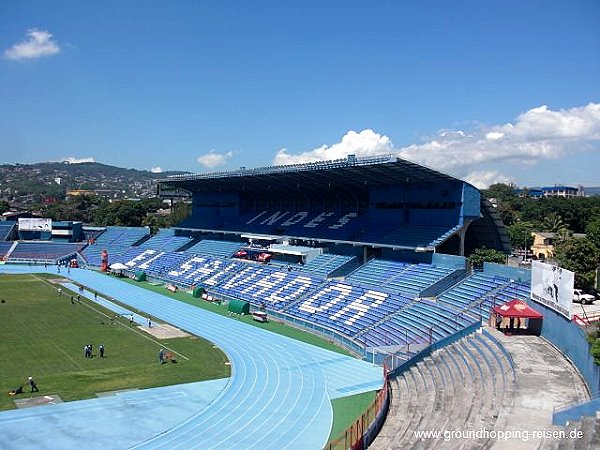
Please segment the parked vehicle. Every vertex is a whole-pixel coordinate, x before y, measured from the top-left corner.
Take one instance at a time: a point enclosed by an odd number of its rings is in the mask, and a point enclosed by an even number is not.
[[[574,289],[573,298],[573,302],[575,302],[585,304],[590,304],[594,302],[596,298],[592,295],[584,293],[581,289]]]

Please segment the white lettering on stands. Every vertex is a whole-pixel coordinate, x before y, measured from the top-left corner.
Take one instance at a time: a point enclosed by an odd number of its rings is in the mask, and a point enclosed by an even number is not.
[[[179,277],[195,267],[195,263],[199,264],[203,264],[207,259],[202,257],[194,257],[189,260],[181,264],[179,268],[181,270],[172,270],[167,274],[174,277]]]
[[[309,213],[307,212],[299,212],[293,215],[280,225],[283,226],[288,226],[296,224],[301,221],[307,217]]]
[[[227,265],[226,264],[225,268],[214,273],[208,278],[202,281],[203,284],[209,286],[214,286],[220,282],[221,280],[221,276],[231,271],[232,269],[237,268],[236,264],[231,263]]]
[[[289,301],[300,296],[307,290],[312,286],[312,280],[307,277],[299,276],[292,280],[287,284],[274,292],[267,297],[266,300],[272,303],[284,302]],[[281,296],[279,295],[284,291],[290,289],[292,294]],[[296,288],[295,285],[300,284],[300,287]]]
[[[157,251],[149,249],[148,249],[146,250],[145,250],[137,256],[125,264],[126,265],[130,267],[135,266],[141,261],[143,261],[147,258],[155,254]]]
[[[273,288],[282,283],[286,277],[286,274],[281,272],[276,272],[269,274],[265,277],[257,282],[252,288],[257,289],[252,295],[253,298],[259,296]]]
[[[347,320],[344,323],[351,325],[361,317],[365,315],[368,310],[380,306],[388,296],[388,294],[376,291],[369,290],[351,303],[338,311],[329,318],[332,320],[337,320],[345,313],[351,310],[358,311]],[[375,300],[372,303],[368,304],[363,303],[363,301],[369,299]]]
[[[255,221],[259,218],[265,214],[266,214],[266,211],[263,211],[261,212],[250,220],[246,222],[246,224],[250,224]]]
[[[330,217],[335,213],[331,212],[327,213],[323,212],[325,213],[321,213],[314,218],[310,221],[305,224],[304,227],[309,228],[314,228],[318,226],[318,225],[329,217]]]
[[[352,218],[356,218],[357,217],[357,213],[348,213],[340,218],[336,223],[328,227],[330,229],[338,229],[347,224]]]
[[[222,264],[222,262],[218,260],[215,260],[197,268],[183,278],[188,279],[195,276],[194,281],[198,281],[203,277],[201,276],[206,276],[210,275],[213,271],[217,270]],[[198,278],[197,275],[202,275]]]
[[[166,253],[164,252],[160,252],[153,257],[145,261],[141,264],[138,267],[142,269],[146,269],[149,268],[150,264],[161,257]]]
[[[289,214],[289,212],[287,211],[277,211],[267,218],[260,222],[260,224],[265,225],[272,225],[276,222],[281,219],[285,216]]]
[[[223,285],[220,287],[224,290],[228,290],[242,283],[247,280],[254,278],[257,275],[252,273],[255,269],[253,267],[249,267],[244,269],[236,275],[230,279]]]
[[[341,284],[336,284],[326,288],[302,303],[298,309],[309,313],[313,313],[327,310],[342,300],[349,296],[353,287]],[[312,305],[322,297],[333,292],[333,291],[337,291],[338,295],[330,300],[325,304],[318,307]]]

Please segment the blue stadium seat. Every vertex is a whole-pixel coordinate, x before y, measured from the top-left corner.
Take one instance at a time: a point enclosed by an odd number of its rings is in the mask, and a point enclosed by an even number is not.
[[[164,251],[176,251],[190,243],[192,239],[188,237],[174,235],[174,230],[170,229],[160,229],[157,234],[140,244],[140,247],[154,249]]]
[[[365,264],[350,274],[347,278],[350,281],[358,282],[377,286],[381,286],[390,289],[397,290],[411,296],[416,296],[424,289],[441,280],[452,273],[455,269],[438,267],[428,264],[409,264],[401,262],[376,259],[371,259]]]
[[[123,253],[131,246],[146,238],[149,234],[149,227],[124,227],[112,226],[106,228],[106,230],[95,238],[95,242],[89,245],[82,253],[89,265],[94,266],[99,266],[101,261],[101,254],[103,250],[107,250],[109,257],[109,262],[113,262],[117,256]]]
[[[44,241],[28,242],[18,242],[9,257],[8,261],[57,261],[74,255],[82,249],[87,244],[83,243],[57,243]]]
[[[0,241],[0,260],[4,259],[6,255],[13,245],[14,244],[13,242],[5,241]]]
[[[4,222],[0,222],[0,241],[4,241],[8,239],[10,236],[14,228],[16,223],[12,221],[2,221]]]
[[[214,256],[218,256],[227,258],[232,256],[243,244],[239,242],[227,241],[221,241],[204,239],[185,250],[189,253],[209,255]]]
[[[295,269],[308,272],[317,277],[327,278],[331,273],[341,268],[352,261],[356,261],[356,257],[343,255],[339,255],[324,253],[317,256],[302,266],[294,266]]]

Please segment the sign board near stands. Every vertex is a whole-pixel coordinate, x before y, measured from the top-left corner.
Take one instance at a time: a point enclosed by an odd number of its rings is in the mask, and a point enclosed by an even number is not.
[[[553,309],[570,320],[572,304],[574,284],[574,273],[560,267],[536,261],[532,261],[531,284],[531,299]]]
[[[18,218],[18,227],[19,231],[52,231],[52,219],[46,218]]]

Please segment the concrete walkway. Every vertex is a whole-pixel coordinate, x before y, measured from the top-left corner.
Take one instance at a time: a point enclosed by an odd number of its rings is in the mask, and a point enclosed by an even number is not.
[[[577,370],[558,350],[543,338],[532,336],[507,336],[494,330],[490,330],[510,353],[514,361],[517,379],[513,405],[501,413],[498,430],[522,433],[521,437],[515,436],[510,439],[496,441],[492,447],[495,450],[533,449],[544,448],[551,440],[532,435],[534,433],[562,429],[552,425],[552,415],[554,407],[587,400],[589,396],[584,382]],[[528,436],[526,442],[524,436],[526,431]]]

